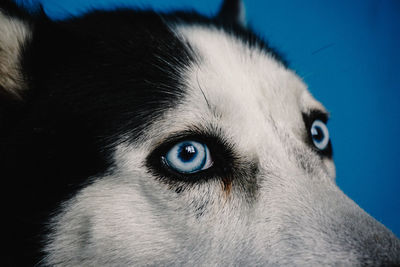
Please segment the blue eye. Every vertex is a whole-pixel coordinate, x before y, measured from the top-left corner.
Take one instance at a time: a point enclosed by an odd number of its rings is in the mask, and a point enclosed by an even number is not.
[[[327,127],[326,124],[319,120],[315,120],[312,124],[310,131],[311,131],[311,137],[314,145],[320,150],[325,150],[328,146],[330,138],[329,136],[329,132]]]
[[[209,168],[212,166],[213,162],[208,148],[205,144],[195,141],[183,141],[173,146],[166,154],[164,158],[166,164],[171,168],[178,172],[185,174],[195,173]]]

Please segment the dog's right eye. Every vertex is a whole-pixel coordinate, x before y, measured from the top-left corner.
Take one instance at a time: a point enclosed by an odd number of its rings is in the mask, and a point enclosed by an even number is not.
[[[206,144],[195,141],[187,140],[189,141],[183,141],[176,144],[162,157],[163,162],[170,168],[180,173],[185,174],[196,173],[209,168],[214,164],[211,157],[210,152]]]

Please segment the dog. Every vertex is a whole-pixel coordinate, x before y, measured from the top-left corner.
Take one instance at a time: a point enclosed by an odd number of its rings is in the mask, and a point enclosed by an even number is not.
[[[32,14],[8,0],[0,3],[0,160],[3,194],[3,221],[5,225],[5,264],[12,266],[98,266],[176,265],[229,266],[237,265],[292,266],[385,266],[400,264],[400,241],[395,235],[361,209],[336,186],[331,143],[327,126],[328,113],[321,103],[314,99],[301,79],[289,68],[285,59],[246,25],[243,3],[236,0],[225,0],[216,16],[206,17],[194,12],[161,13],[123,8],[110,11],[95,10],[81,16],[54,22],[41,11]]]

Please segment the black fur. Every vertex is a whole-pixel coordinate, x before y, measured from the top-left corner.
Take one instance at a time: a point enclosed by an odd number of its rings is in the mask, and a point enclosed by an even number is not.
[[[242,5],[241,0],[226,0],[228,1],[224,1],[218,14],[217,18],[225,23],[236,24],[240,24],[240,17]]]
[[[3,14],[10,16],[19,18],[25,20],[29,20],[32,18],[31,17],[30,13],[26,10],[18,6],[14,1],[10,0],[2,0],[0,4],[0,9]]]
[[[95,12],[81,18],[60,22],[52,22],[45,18],[40,18],[33,33],[33,39],[27,46],[23,54],[23,68],[29,82],[29,95],[25,95],[25,104],[2,124],[0,146],[0,165],[4,179],[3,189],[6,203],[13,203],[12,207],[5,209],[4,218],[13,218],[6,223],[10,229],[7,240],[10,263],[20,265],[20,261],[29,265],[34,262],[38,252],[40,238],[35,234],[39,234],[50,212],[55,210],[58,204],[67,198],[83,184],[88,182],[88,177],[104,172],[112,166],[110,158],[112,147],[121,140],[123,135],[132,140],[144,130],[147,123],[167,108],[173,106],[180,92],[177,70],[165,62],[177,67],[189,64],[191,57],[185,46],[168,29],[157,14],[150,12],[138,12],[121,10],[113,12]]]

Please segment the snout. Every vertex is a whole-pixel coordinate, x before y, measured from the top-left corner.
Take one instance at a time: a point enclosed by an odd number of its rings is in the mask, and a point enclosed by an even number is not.
[[[286,197],[277,199],[272,205],[282,205],[288,207],[285,212],[279,214],[280,222],[278,227],[274,231],[280,236],[272,245],[279,255],[280,259],[288,259],[283,261],[279,261],[279,265],[316,266],[400,266],[400,240],[388,229],[369,215],[343,193],[333,182],[328,187],[326,183],[319,183],[314,180],[293,188],[286,190]]]
[[[359,207],[356,203],[344,196],[344,200],[342,204],[342,208],[337,213],[338,218],[331,223],[331,231],[336,234],[335,242],[342,248],[351,252],[352,253],[356,263],[363,266],[396,266],[400,265],[400,240],[388,229],[383,225],[377,221]]]

